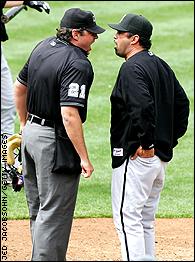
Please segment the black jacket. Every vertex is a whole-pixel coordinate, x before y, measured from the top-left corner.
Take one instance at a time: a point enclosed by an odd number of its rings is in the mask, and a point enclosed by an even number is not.
[[[8,40],[8,36],[6,32],[5,24],[1,22],[1,19],[0,21],[1,32],[0,36],[1,42],[3,42],[7,40]],[[5,5],[6,1],[0,1],[0,19],[3,14],[3,9]]]
[[[170,161],[173,155],[173,148],[177,145],[179,137],[183,136],[187,129],[189,112],[189,101],[183,89],[177,79],[173,71],[165,61],[148,51],[142,51],[129,58],[121,67],[111,97],[111,143],[112,165],[113,168],[119,167],[130,155],[134,154],[140,144],[144,149],[148,149],[153,143],[155,148],[155,154],[163,161]]]

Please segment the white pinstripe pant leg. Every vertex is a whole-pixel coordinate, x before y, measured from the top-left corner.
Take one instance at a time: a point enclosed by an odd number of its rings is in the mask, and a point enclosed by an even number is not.
[[[127,261],[134,260],[147,254],[148,255],[154,256],[154,219],[161,191],[163,187],[165,174],[164,170],[165,164],[156,156],[149,158],[142,158],[138,157],[134,160],[127,159],[119,168],[113,169],[112,184],[112,202],[113,218],[116,229],[118,233],[121,245],[122,260]]]

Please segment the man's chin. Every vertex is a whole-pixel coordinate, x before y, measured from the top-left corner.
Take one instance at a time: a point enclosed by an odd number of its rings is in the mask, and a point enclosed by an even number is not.
[[[125,57],[119,53],[116,47],[114,48],[115,50],[115,54],[120,57]]]
[[[89,55],[92,49],[91,47],[86,51],[88,55]]]

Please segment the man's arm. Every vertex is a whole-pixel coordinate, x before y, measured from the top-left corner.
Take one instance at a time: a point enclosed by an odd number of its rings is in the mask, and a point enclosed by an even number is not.
[[[78,110],[76,107],[71,107],[67,106],[65,107],[61,107],[61,112],[64,126],[69,137],[75,148],[81,159],[81,163],[82,171],[84,177],[90,177],[94,169],[89,159],[86,146],[85,144],[83,131],[82,124]]]
[[[14,97],[16,108],[20,123],[20,131],[22,131],[22,129],[26,123],[27,115],[26,99],[27,97],[27,86],[26,86],[18,81],[17,79],[14,84]]]
[[[50,13],[50,7],[48,3],[43,1],[30,1],[27,0],[23,1],[6,1],[5,6],[3,7],[8,7],[6,8],[13,7],[23,5],[29,6],[31,8],[35,9],[40,12],[44,11],[43,10],[48,14]]]
[[[174,116],[175,114],[174,123],[174,146],[178,144],[177,140],[185,134],[187,130],[188,125],[188,121],[190,110],[190,102],[183,88],[175,76],[174,77],[174,82],[175,86],[174,91],[175,91],[174,96]]]
[[[5,6],[3,7],[8,7],[6,8],[18,6],[22,5],[24,1],[6,1]]]

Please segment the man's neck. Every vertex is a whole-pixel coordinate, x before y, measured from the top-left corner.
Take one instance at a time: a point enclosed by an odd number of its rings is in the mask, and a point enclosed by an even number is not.
[[[136,47],[136,48],[131,50],[127,55],[125,59],[127,61],[129,58],[142,51],[145,50],[143,47],[139,46],[140,47]]]

